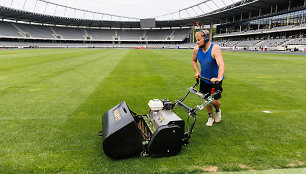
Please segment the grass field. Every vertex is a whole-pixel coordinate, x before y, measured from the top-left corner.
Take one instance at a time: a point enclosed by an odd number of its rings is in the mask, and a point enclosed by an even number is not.
[[[19,50],[0,50],[0,173],[199,173],[211,170],[226,171],[266,170],[270,169],[299,168],[292,171],[304,172],[305,163],[306,117],[306,56],[223,52],[226,68],[222,105],[222,122],[211,127],[206,127],[207,113],[203,110],[199,112],[190,143],[184,147],[179,155],[166,158],[136,157],[115,161],[106,157],[101,146],[102,141],[97,132],[102,129],[102,114],[124,100],[135,113],[144,114],[148,112],[148,101],[155,98],[162,99],[167,98],[173,101],[181,98],[186,93],[186,89],[194,84],[194,72],[191,65],[192,50],[139,50],[117,49],[39,49]],[[188,117],[178,109],[177,114],[184,119]],[[271,111],[270,115],[261,111]]]

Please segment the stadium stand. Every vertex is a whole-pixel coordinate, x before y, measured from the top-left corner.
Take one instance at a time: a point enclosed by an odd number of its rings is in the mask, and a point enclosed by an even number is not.
[[[174,30],[149,30],[146,32],[147,38],[146,36],[147,40],[156,41],[160,41],[171,40],[172,37],[170,36],[173,34]]]
[[[287,39],[268,39],[270,40],[266,40],[260,43],[260,46],[265,47],[276,47],[281,45],[285,43],[286,43]]]
[[[91,36],[92,40],[109,41],[112,41],[114,36],[115,36],[115,30],[108,30],[104,29],[98,30],[100,29],[86,29],[86,30],[90,36]]]
[[[51,35],[53,34],[52,30],[48,27],[37,25],[22,24],[16,23],[15,26],[16,26],[23,32],[28,34],[28,37],[37,38],[49,39],[53,39],[54,37]]]
[[[35,25],[16,23],[0,22],[0,26],[1,30],[0,32],[0,36],[4,37],[8,36],[13,37],[19,37],[37,39],[63,40],[74,40],[85,41],[89,40],[94,41],[156,41],[173,41],[171,40],[179,41],[183,41],[188,35],[191,32],[190,29],[177,29],[173,30],[169,29],[159,30],[128,30],[106,29],[89,29],[81,28],[61,27],[51,26]]]
[[[192,32],[189,30],[191,29],[184,29],[180,30],[175,30],[173,36],[172,40],[178,40],[182,41],[183,40],[187,37],[188,33]]]
[[[141,30],[118,30],[117,32],[117,36],[121,38],[118,40],[127,41],[138,41],[143,39],[141,39],[145,34],[145,32]]]
[[[12,25],[10,24],[12,23],[4,22],[0,22],[0,36],[3,37],[12,37],[14,38],[23,37],[23,35],[19,33],[18,29]]]
[[[306,39],[304,38],[296,38],[294,39],[293,39],[287,42],[288,45],[306,45]]]
[[[204,25],[209,25],[212,31],[212,24],[218,24],[212,38],[215,43],[219,45],[224,49],[263,50],[291,51],[292,49],[297,50],[306,51],[305,41],[306,31],[306,5],[304,1],[300,0],[295,1],[285,0],[242,0],[238,2],[213,11],[206,14],[193,17],[176,20],[172,20],[156,21],[156,28],[140,28],[140,21],[108,21],[66,18],[34,13],[0,6],[0,15],[3,19],[0,22],[0,47],[66,47],[125,48],[141,47],[146,48],[192,48],[196,45],[193,34],[200,29],[204,29]],[[20,16],[26,16],[21,19]],[[196,22],[198,26],[195,27]]]
[[[62,39],[75,40],[88,40],[85,37],[85,31],[82,29],[77,28],[63,27],[52,27],[55,32],[60,35]]]
[[[259,40],[245,40],[240,42],[235,46],[240,47],[251,47],[259,43],[261,41]]]

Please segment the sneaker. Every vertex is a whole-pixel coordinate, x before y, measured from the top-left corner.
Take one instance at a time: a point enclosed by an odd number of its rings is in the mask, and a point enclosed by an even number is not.
[[[216,123],[221,122],[221,109],[219,109],[219,112],[215,112],[215,122],[218,122]]]
[[[207,126],[212,126],[214,121],[214,119],[210,117],[209,117],[207,122],[206,125]]]

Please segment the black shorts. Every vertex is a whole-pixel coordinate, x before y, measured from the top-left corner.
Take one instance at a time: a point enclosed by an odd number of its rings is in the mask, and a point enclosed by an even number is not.
[[[221,80],[220,85],[210,84],[209,84],[204,81],[200,80],[200,92],[204,94],[205,94],[209,93],[209,97],[210,96],[212,88],[214,87],[215,89],[215,91],[220,90],[220,93],[216,94],[214,97],[215,100],[217,100],[221,98],[222,97],[221,94],[223,90],[222,86],[222,82]]]

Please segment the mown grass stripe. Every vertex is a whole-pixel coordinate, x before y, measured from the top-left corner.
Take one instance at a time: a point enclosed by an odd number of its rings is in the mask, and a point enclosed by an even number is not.
[[[49,54],[47,53],[49,52],[43,53],[39,53],[32,55],[29,53],[28,55],[22,56],[23,55],[13,58],[1,60],[1,64],[0,71],[5,71],[17,69],[39,65],[43,64],[47,62],[51,62],[65,59],[70,58],[78,54],[83,55],[85,55],[91,52],[97,51],[95,50],[75,50],[73,51],[57,52]],[[22,61],[18,60],[21,59],[22,59]]]
[[[74,56],[70,56],[69,58],[50,62],[46,62],[42,65],[37,65],[30,67],[32,68],[26,67],[28,68],[22,68],[22,70],[14,71],[15,72],[10,71],[9,73],[2,75],[4,83],[0,85],[0,96],[7,94],[11,92],[15,92],[19,90],[27,87],[27,86],[35,84],[52,77],[61,75],[61,74],[66,72],[71,71],[79,67],[87,64],[107,56],[107,52],[103,51],[102,53],[97,53],[95,52],[90,54]],[[15,84],[17,80],[19,83]],[[69,60],[73,58],[73,61]]]
[[[23,59],[29,59],[33,58],[37,56],[54,55],[62,54],[67,53],[83,52],[87,50],[85,49],[26,49],[17,51],[9,50],[1,50],[0,53],[0,60],[4,59],[8,59],[13,60],[22,58]],[[90,51],[92,50],[88,50],[86,51]]]
[[[107,52],[106,56],[103,49],[100,54],[91,55],[80,58],[77,63],[73,61],[70,69],[63,68],[59,71],[54,72],[52,75],[48,76],[40,77],[34,81],[26,82],[23,84],[15,84],[22,87],[15,90],[9,92],[11,93],[2,93],[4,94],[1,98],[0,102],[3,109],[1,109],[1,116],[12,115],[21,115],[25,116],[38,115],[45,115],[48,113],[52,115],[65,115],[69,113],[72,108],[78,105],[79,97],[83,98],[90,94],[90,91],[95,89],[95,87],[112,68],[121,58],[120,56],[113,58]],[[14,100],[18,95],[21,100]],[[113,62],[104,60],[111,58]],[[20,111],[16,113],[16,109]],[[66,98],[60,98],[66,96]],[[54,66],[58,65],[49,65]]]

